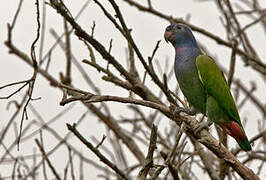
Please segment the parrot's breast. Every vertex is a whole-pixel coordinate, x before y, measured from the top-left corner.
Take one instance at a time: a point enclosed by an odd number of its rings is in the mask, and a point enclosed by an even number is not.
[[[174,66],[175,74],[181,90],[184,95],[187,99],[190,105],[191,105],[198,110],[204,114],[206,113],[206,94],[198,76],[197,68],[196,67],[195,63],[196,57],[200,54],[200,50],[198,49],[182,49],[182,51],[176,51],[175,63]]]

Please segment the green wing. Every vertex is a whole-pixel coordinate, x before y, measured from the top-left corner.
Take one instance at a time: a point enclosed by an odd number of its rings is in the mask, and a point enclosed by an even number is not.
[[[196,66],[198,71],[199,77],[208,95],[210,95],[216,100],[218,104],[230,118],[236,122],[241,125],[241,123],[237,108],[236,107],[234,100],[231,94],[230,89],[221,71],[214,61],[214,60],[209,57],[205,55],[199,55],[196,59]]]

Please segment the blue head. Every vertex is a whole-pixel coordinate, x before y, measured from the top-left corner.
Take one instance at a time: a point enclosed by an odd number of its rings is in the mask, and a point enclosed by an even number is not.
[[[179,23],[177,24],[172,24],[167,27],[164,35],[166,42],[170,41],[175,48],[182,47],[193,47],[198,48],[198,46],[194,36],[193,35],[190,28],[183,24]]]

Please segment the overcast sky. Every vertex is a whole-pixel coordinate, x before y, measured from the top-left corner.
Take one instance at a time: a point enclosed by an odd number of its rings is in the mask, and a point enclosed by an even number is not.
[[[145,58],[150,55],[158,40],[162,40],[160,47],[156,55],[156,59],[164,61],[167,55],[171,61],[174,57],[174,52],[172,47],[164,41],[163,36],[165,28],[170,23],[146,13],[143,13],[128,5],[119,1],[120,8],[126,19],[128,26],[133,29],[133,35]],[[184,0],[166,0],[162,1],[153,1],[154,8],[174,17],[186,18],[190,13],[190,22],[220,36],[221,38],[226,39],[224,28],[222,27],[216,7],[214,3],[209,1],[202,3],[190,0],[182,1]],[[7,37],[7,23],[11,22],[19,1],[11,0],[0,7],[0,79],[0,86],[13,82],[27,79],[31,77],[32,73],[32,69],[19,59],[13,55],[8,54],[8,48],[3,44]],[[121,39],[120,34],[106,18],[95,4],[91,2],[85,11],[78,20],[82,27],[90,32],[94,20],[96,22],[95,37],[105,45],[108,45],[111,38],[113,38],[113,46],[112,53],[121,59],[125,58],[125,52],[126,44],[125,40]],[[36,35],[35,7],[33,1],[25,0],[24,2],[13,33],[13,40],[15,45],[29,55],[31,44]],[[50,120],[60,111],[66,108],[59,105],[62,95],[60,91],[50,86],[49,83],[40,76],[38,76],[34,91],[34,97],[41,97],[41,100],[33,102],[33,105],[43,117],[44,121]],[[248,67],[244,67],[242,62],[237,61],[237,65],[235,77],[240,79],[250,88],[250,81],[256,81],[258,88],[254,95],[260,98],[262,102],[266,103],[266,91],[265,84],[260,76]],[[51,28],[55,29],[59,35],[63,32],[63,22],[61,17],[51,7],[46,6],[47,13],[44,55],[55,41],[49,32]],[[220,64],[228,69],[230,60],[230,50],[224,47],[220,47],[213,41],[204,37],[199,33],[195,33],[197,40],[204,44]],[[52,125],[62,136],[67,133],[65,122],[69,123],[76,122],[86,110],[83,106],[77,103],[70,113],[65,114],[60,120]],[[257,120],[261,118],[261,114],[251,104],[246,106],[240,111],[241,117],[248,117],[249,119],[246,131],[250,138],[257,132]],[[87,133],[87,137],[95,136],[97,139],[101,139],[102,135],[106,133],[104,126],[95,118],[87,113],[87,124],[81,128],[81,132]],[[248,31],[252,42],[256,42],[254,46],[262,59],[266,60],[266,52],[265,47],[266,37],[262,30],[257,25]],[[54,59],[50,73],[58,75],[60,71],[64,71],[64,55],[58,46],[53,54]],[[0,128],[3,129],[7,122],[11,117],[16,109],[12,105],[9,111],[6,110],[8,100],[0,100]],[[79,61],[90,56],[83,44],[74,36],[72,36],[72,46],[73,53]],[[99,86],[104,87],[102,94],[123,95],[127,95],[126,92],[122,92],[119,88],[113,87],[109,84],[100,81],[100,75],[94,78],[99,82]],[[65,2],[74,17],[85,2],[81,0]],[[85,90],[91,89],[82,81],[79,73],[74,68],[73,73],[73,82],[76,87]],[[32,154],[33,150],[34,142],[32,139],[32,142],[22,143],[20,152],[13,152],[20,154]],[[54,146],[58,141],[53,141],[53,137],[47,133],[46,141],[47,149]],[[0,96],[5,96],[14,91],[14,88],[8,88],[0,91]],[[123,106],[114,104],[113,114],[120,113]],[[12,131],[5,140],[6,144],[9,140],[13,142],[15,137]],[[20,93],[9,100],[21,101]],[[29,113],[30,120],[25,122],[25,125],[37,117]],[[0,164],[0,172],[6,171],[6,165]],[[175,79],[170,80],[170,86],[175,87],[176,83]],[[97,71],[87,71],[93,77]],[[85,147],[77,143],[82,151],[86,151]],[[266,8],[266,1],[260,1],[261,5]],[[58,157],[62,157],[62,161],[64,161],[63,155],[58,150]],[[88,152],[88,157],[95,159],[94,155]],[[97,171],[92,171],[93,176],[96,180]],[[248,23],[250,19],[244,18],[241,20]],[[21,115],[19,115],[15,121],[19,123]],[[4,149],[0,147],[0,156]],[[105,7],[111,7],[107,2]],[[60,167],[60,161],[55,163]],[[37,44],[36,48],[38,51],[39,47]],[[266,170],[262,176],[266,175]]]

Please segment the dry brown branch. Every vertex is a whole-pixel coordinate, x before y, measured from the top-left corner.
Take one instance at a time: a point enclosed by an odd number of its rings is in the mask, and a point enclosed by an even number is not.
[[[140,180],[145,180],[147,178],[147,174],[148,174],[153,165],[153,155],[156,148],[157,134],[157,128],[154,124],[152,127],[152,131],[151,132],[149,146],[148,153],[145,159],[144,164],[138,175],[137,179]]]
[[[119,168],[118,170],[118,167],[107,159],[104,155],[100,153],[100,151],[96,148],[81,135],[77,130],[74,123],[72,126],[69,124],[67,124],[68,129],[78,138],[79,138],[83,144],[87,146],[92,152],[96,154],[101,161],[107,165],[112,169],[119,175],[123,178],[125,179],[129,179],[128,178]]]
[[[46,154],[38,139],[35,139],[36,144],[38,145],[39,149],[41,152],[43,156],[43,157],[46,161],[49,167],[53,173],[56,179],[59,180],[61,179],[57,172],[56,171],[56,170],[51,162],[46,155]]]

